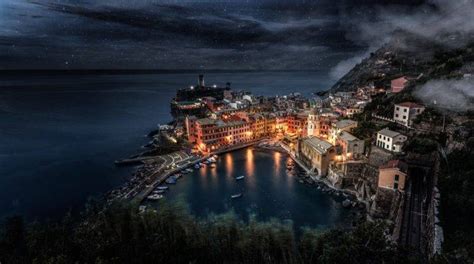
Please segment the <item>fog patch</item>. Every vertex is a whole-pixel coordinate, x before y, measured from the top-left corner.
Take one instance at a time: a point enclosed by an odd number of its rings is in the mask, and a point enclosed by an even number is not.
[[[416,89],[415,96],[422,100],[425,104],[435,106],[436,108],[440,108],[458,112],[462,112],[470,110],[474,110],[474,80],[470,78],[459,80],[433,80]]]

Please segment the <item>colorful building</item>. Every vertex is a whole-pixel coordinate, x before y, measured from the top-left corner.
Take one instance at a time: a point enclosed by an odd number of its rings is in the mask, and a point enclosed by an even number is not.
[[[408,168],[407,164],[402,161],[398,160],[391,160],[386,164],[379,167],[378,186],[380,188],[388,189],[396,191],[404,192],[405,186],[407,175],[407,168]]]
[[[312,171],[321,176],[326,176],[328,171],[329,165],[332,160],[334,160],[336,153],[334,146],[330,143],[326,141],[316,137],[311,136],[298,140],[297,153],[299,159]]]
[[[391,81],[391,92],[394,93],[398,93],[405,89],[406,86],[408,82],[408,79],[404,76],[401,77],[396,79],[395,79]]]

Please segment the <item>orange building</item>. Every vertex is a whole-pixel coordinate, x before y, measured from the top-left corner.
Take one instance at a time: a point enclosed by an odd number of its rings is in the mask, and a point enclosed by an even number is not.
[[[396,190],[403,192],[405,188],[405,186],[407,175],[407,168],[408,168],[407,164],[402,161],[398,160],[390,160],[386,164],[379,167],[378,186],[379,188],[383,188],[387,189]]]

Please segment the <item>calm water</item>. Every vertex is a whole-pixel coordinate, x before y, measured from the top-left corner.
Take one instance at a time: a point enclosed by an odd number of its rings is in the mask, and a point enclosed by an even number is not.
[[[306,226],[321,228],[342,225],[346,226],[350,224],[352,219],[350,210],[344,209],[339,201],[315,188],[299,183],[297,175],[297,168],[288,170],[287,165],[293,162],[287,155],[278,152],[257,150],[253,148],[248,148],[221,155],[218,160],[215,169],[205,166],[191,174],[185,175],[179,179],[177,185],[170,185],[170,189],[165,195],[167,199],[172,200],[183,197],[188,203],[192,212],[199,216],[204,216],[209,213],[223,213],[232,209],[243,219],[247,219],[250,213],[256,214],[259,220],[267,220],[272,217],[284,220],[292,220],[295,227]],[[231,199],[231,194],[242,193],[242,198]],[[243,180],[236,181],[235,176],[246,175]]]
[[[0,218],[14,214],[21,214],[31,218],[55,217],[70,209],[75,209],[84,204],[88,197],[99,195],[123,183],[131,174],[132,168],[116,168],[113,163],[115,159],[126,157],[137,152],[147,141],[145,135],[159,123],[170,121],[169,102],[177,89],[197,82],[197,74],[187,73],[182,74],[128,75],[36,76],[0,77]],[[306,94],[328,88],[331,83],[323,72],[264,72],[260,73],[210,73],[205,76],[207,84],[231,82],[234,89],[245,89],[264,95],[285,94],[296,91]],[[334,211],[334,206],[328,201],[309,207],[296,205],[306,203],[295,196],[291,201],[297,210],[321,210]],[[280,184],[283,191],[274,193],[274,199],[288,195],[300,195],[287,193],[292,189],[290,179],[278,176],[281,180],[274,179],[269,183]],[[207,208],[220,211],[225,208],[210,203]],[[272,164],[254,170],[273,170]],[[215,184],[224,182],[209,180],[209,188]],[[253,195],[263,196],[271,194],[257,192]],[[271,214],[272,210],[260,207],[259,211],[266,210]],[[207,199],[208,192],[198,199]],[[256,164],[264,163],[259,159]],[[235,157],[237,166],[239,158]]]

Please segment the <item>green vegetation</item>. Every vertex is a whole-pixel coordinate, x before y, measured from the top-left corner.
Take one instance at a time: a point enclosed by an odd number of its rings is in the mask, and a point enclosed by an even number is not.
[[[285,224],[275,220],[267,222],[258,222],[253,218],[247,223],[240,222],[233,213],[210,216],[206,219],[197,219],[191,215],[182,203],[167,204],[165,201],[157,212],[138,213],[135,206],[117,204],[103,211],[93,209],[77,223],[68,216],[60,223],[33,224],[25,226],[21,218],[17,217],[8,219],[3,226],[3,231],[0,237],[0,262],[5,263],[193,263],[405,263],[414,262],[407,255],[386,238],[384,233],[385,227],[382,223],[364,223],[352,230],[332,230],[322,233],[312,229],[305,229],[297,240],[290,224]]]
[[[444,229],[445,241],[443,248],[447,259],[452,263],[474,263],[474,225],[471,223],[474,218],[474,163],[472,159],[474,156],[474,140],[470,139],[466,144],[465,148],[461,150],[456,150],[449,154],[447,158],[449,163],[443,165],[439,180],[439,184],[441,195],[441,222]]]
[[[411,152],[421,154],[427,154],[432,153],[432,152],[437,150],[438,146],[438,145],[437,141],[433,140],[433,137],[425,135],[421,136],[416,136],[411,139],[410,140],[406,146],[405,145],[404,151],[409,152]]]

